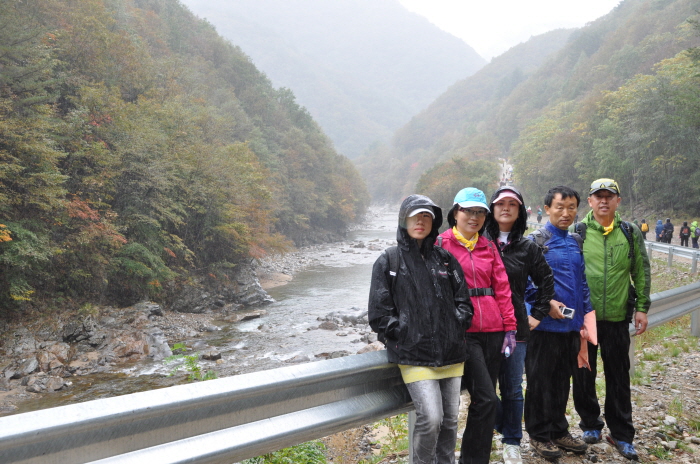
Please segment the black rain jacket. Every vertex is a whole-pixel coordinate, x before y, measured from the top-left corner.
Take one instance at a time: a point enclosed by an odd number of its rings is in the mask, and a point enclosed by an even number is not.
[[[508,276],[517,325],[516,341],[528,341],[530,333],[527,310],[525,304],[525,290],[527,286],[529,277],[537,288],[535,303],[531,309],[532,316],[536,319],[541,320],[549,314],[550,307],[549,301],[554,298],[554,281],[552,271],[546,260],[540,247],[533,241],[523,237],[519,234],[514,238],[511,233],[510,242],[500,250],[501,256]]]
[[[449,252],[433,245],[443,220],[441,209],[428,198],[421,195],[411,195],[405,199],[400,208],[397,235],[398,246],[385,250],[376,261],[373,267],[368,307],[369,324],[387,348],[389,362],[401,364],[437,367],[464,362],[467,358],[465,342],[465,332],[470,326],[473,312],[461,266]],[[407,213],[418,207],[431,208],[435,215],[430,235],[423,240],[421,250],[416,240],[410,237],[405,227]]]
[[[531,309],[531,313],[534,318],[540,321],[549,314],[550,307],[549,301],[555,297],[554,280],[551,268],[547,262],[541,249],[535,242],[524,237],[520,231],[513,230],[509,235],[509,243],[499,249],[509,280],[517,324],[516,341],[528,341],[530,333],[527,310],[525,304],[525,293],[529,278],[537,288],[535,303]],[[492,197],[490,207],[493,212],[493,203],[502,190],[509,190],[516,194],[524,206],[524,199],[518,190],[511,186],[506,186],[497,190]],[[526,217],[525,207],[521,205],[519,215]],[[486,236],[493,241],[497,241],[499,237],[489,237],[487,232]]]

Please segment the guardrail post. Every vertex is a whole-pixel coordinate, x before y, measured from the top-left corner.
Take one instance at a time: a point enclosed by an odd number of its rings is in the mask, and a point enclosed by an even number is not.
[[[414,409],[408,413],[408,441],[409,457],[408,464],[413,464],[413,454],[411,451],[413,448],[413,436],[415,427],[416,419],[416,413]]]
[[[691,320],[691,335],[695,336],[696,337],[700,337],[700,308],[692,313]]]
[[[691,268],[691,275],[692,275],[696,274],[697,270],[697,264],[698,256],[698,252],[694,252],[693,254]]]
[[[649,259],[651,260],[652,256],[652,244],[651,242],[647,242],[647,254]]]
[[[672,246],[668,248],[668,269],[670,270],[672,269],[673,257],[673,248]]]

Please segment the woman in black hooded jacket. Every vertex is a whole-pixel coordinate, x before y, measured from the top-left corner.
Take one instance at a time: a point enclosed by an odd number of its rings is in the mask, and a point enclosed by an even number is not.
[[[450,253],[434,244],[442,219],[442,210],[424,195],[411,195],[405,199],[400,208],[397,235],[398,246],[384,250],[373,266],[368,308],[369,324],[387,348],[388,361],[398,364],[416,410],[416,417],[411,454],[414,463],[454,463],[461,378],[466,357],[465,332],[470,326],[473,309],[467,291],[461,266]]]
[[[504,462],[508,464],[521,463],[519,447],[522,436],[523,399],[522,384],[526,348],[530,333],[528,315],[525,305],[525,290],[530,279],[538,289],[535,302],[531,310],[532,316],[539,320],[543,319],[550,311],[550,301],[554,296],[554,280],[551,268],[546,261],[540,247],[533,241],[523,237],[527,227],[527,214],[523,198],[519,191],[512,186],[505,186],[498,189],[491,198],[490,211],[486,219],[485,227],[486,235],[497,244],[508,276],[517,323],[516,350],[502,362],[499,375],[500,402],[497,414],[496,430],[503,435],[503,452]]]

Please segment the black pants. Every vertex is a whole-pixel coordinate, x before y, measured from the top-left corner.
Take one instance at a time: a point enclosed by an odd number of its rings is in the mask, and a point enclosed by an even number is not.
[[[496,385],[502,358],[501,349],[504,338],[504,332],[467,332],[466,337],[467,352],[469,357],[465,363],[461,389],[466,389],[470,396],[470,402],[465,430],[462,439],[460,464],[488,464],[491,451],[491,446],[496,417],[498,399],[496,393]]]
[[[569,398],[570,384],[573,371],[577,369],[577,357],[580,346],[580,334],[576,332],[549,332],[536,330],[531,332],[528,344],[525,364],[527,383],[524,410],[525,425],[530,438],[543,442],[561,438],[568,435],[568,422],[566,418],[566,406]]]
[[[688,247],[689,237],[680,237],[681,245],[682,246]]]
[[[577,369],[575,373],[573,393],[575,408],[581,418],[580,425],[581,430],[602,430],[604,423],[600,415],[600,407],[596,393],[595,382],[597,369],[596,362],[597,350],[600,345],[606,385],[606,394],[604,410],[605,414],[605,421],[613,437],[617,440],[632,443],[635,433],[632,418],[632,410],[629,369],[630,371],[629,350],[630,345],[629,324],[625,321],[616,322],[602,321],[597,321],[597,327],[598,347],[589,343],[589,361],[592,370],[584,369]]]

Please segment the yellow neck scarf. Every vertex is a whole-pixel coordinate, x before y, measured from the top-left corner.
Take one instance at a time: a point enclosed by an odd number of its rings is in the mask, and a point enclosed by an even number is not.
[[[604,231],[603,235],[607,235],[613,231],[614,225],[614,220],[608,227],[603,226]]]
[[[474,236],[472,240],[467,240],[469,239],[464,238],[458,230],[455,225],[452,229],[455,238],[467,248],[472,252],[479,237],[478,231]]]

